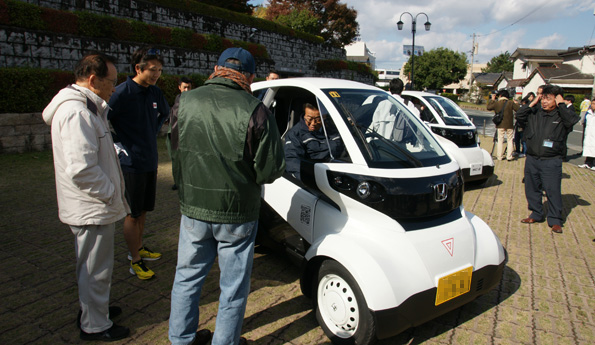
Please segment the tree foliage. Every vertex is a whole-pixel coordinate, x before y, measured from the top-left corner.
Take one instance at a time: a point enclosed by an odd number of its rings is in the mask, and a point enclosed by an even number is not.
[[[357,11],[338,1],[340,0],[270,0],[269,4],[266,10],[265,18],[281,24],[286,25],[294,29],[323,37],[326,42],[339,47],[343,47],[353,41],[359,33],[359,25],[356,20],[357,18]]]
[[[289,14],[277,16],[276,21],[278,23],[289,27],[295,30],[302,31],[308,33],[317,33],[319,29],[319,25],[317,17],[313,15],[311,11],[306,9],[289,12]]]
[[[427,89],[440,89],[444,86],[449,84],[458,82],[466,76],[467,70],[467,59],[465,54],[453,51],[447,48],[437,48],[424,53],[423,55],[415,57],[414,66],[414,88],[418,90]],[[411,62],[412,56],[404,67],[404,72],[407,76],[411,71]]]
[[[499,73],[508,71],[509,72],[513,72],[514,64],[510,57],[511,55],[507,50],[506,52],[494,57],[487,63],[487,67],[481,69],[483,73]]]

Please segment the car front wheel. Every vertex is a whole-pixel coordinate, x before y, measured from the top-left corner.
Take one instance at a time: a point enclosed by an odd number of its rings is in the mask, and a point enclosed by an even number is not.
[[[332,260],[326,260],[321,266],[314,292],[316,315],[317,320],[326,334],[334,344],[344,344],[367,345],[372,344],[376,341],[374,321],[361,291],[355,280],[347,270],[337,262]]]

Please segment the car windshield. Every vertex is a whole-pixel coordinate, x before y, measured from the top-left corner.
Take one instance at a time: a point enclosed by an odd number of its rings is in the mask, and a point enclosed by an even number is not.
[[[323,90],[334,104],[346,123],[371,167],[409,168],[430,166],[448,163],[450,159],[424,125],[402,104],[387,93],[380,90],[352,89],[329,89]]]
[[[439,96],[423,96],[426,101],[431,105],[443,120],[446,125],[468,126],[472,125],[463,111],[451,100],[447,98]]]

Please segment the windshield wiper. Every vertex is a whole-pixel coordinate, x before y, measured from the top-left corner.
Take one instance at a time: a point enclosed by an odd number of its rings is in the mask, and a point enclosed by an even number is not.
[[[397,149],[400,152],[416,167],[423,167],[423,165],[421,161],[416,158],[409,152],[401,147],[393,141],[388,139],[374,131],[369,128],[366,130],[366,134],[370,134],[375,138],[379,139],[384,143],[385,143],[392,147]]]
[[[352,114],[342,103],[338,103],[341,108],[346,116],[347,116],[348,120],[353,127],[357,127],[355,131],[359,138],[362,142],[369,156],[369,157],[373,157],[373,155],[370,148],[369,147],[366,142],[365,137],[362,133],[358,128],[359,127],[360,127],[355,120]]]

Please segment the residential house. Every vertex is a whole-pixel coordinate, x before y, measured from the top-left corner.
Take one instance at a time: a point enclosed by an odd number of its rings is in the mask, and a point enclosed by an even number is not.
[[[563,88],[567,93],[584,94],[591,94],[593,89],[593,85],[595,69],[595,63],[594,58],[595,46],[578,48],[570,48],[566,50],[550,49],[535,49],[519,48],[510,56],[514,61],[514,65],[513,80],[516,80],[515,85],[517,96],[523,97],[530,92],[536,92],[537,88],[542,85],[547,84],[557,85]]]

